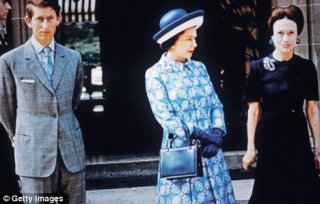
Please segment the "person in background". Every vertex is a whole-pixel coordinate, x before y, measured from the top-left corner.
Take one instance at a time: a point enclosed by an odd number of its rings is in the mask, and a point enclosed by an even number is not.
[[[284,204],[319,203],[319,178],[318,174],[320,169],[320,119],[318,105],[319,95],[317,73],[313,62],[294,54],[294,48],[300,41],[298,37],[303,30],[304,20],[302,12],[297,6],[291,5],[287,7],[274,7],[267,24],[272,32],[272,39],[274,46],[274,51],[266,57],[252,62],[248,82],[248,97],[249,105],[247,126],[248,134],[248,140],[247,151],[243,159],[243,166],[247,171],[250,165],[257,160],[254,185],[249,204]],[[310,132],[313,137],[313,152],[311,147],[308,129],[308,123],[310,128]],[[303,109],[305,103],[306,117]],[[258,156],[255,155],[258,149]]]
[[[11,9],[11,7],[7,0],[0,0],[0,56],[4,53],[8,51],[9,49],[9,47],[5,37],[6,33],[6,28],[5,30],[7,17]]]
[[[49,196],[54,193],[58,193],[63,197],[63,203],[76,204],[85,203],[85,154],[81,130],[75,116],[74,111],[79,103],[83,84],[83,73],[82,62],[80,53],[67,48],[55,42],[54,35],[61,20],[60,7],[57,0],[27,0],[25,22],[32,31],[32,37],[24,44],[6,53],[0,57],[0,120],[12,141],[14,146],[16,173],[20,176],[21,192],[24,196],[33,196],[32,203],[37,203],[34,196]]]
[[[3,126],[0,123],[0,163],[4,165],[0,170],[0,193],[19,193],[18,181],[18,177],[14,172],[14,158],[13,149],[11,143]],[[11,8],[10,3],[5,0],[0,0],[0,56],[9,50],[9,45],[7,41],[6,34],[6,21]]]
[[[200,10],[188,13],[183,9],[174,9],[165,14],[160,21],[160,31],[153,38],[165,52],[157,63],[147,70],[145,76],[146,91],[154,116],[163,128],[163,132],[162,149],[166,148],[168,143],[168,134],[174,134],[173,147],[181,147],[189,145],[189,141],[193,138],[200,140],[203,166],[203,176],[192,178],[176,179],[172,180],[158,177],[157,186],[157,199],[156,203],[179,204],[203,203],[210,204],[216,203],[225,204],[232,204],[236,203],[233,189],[228,169],[221,148],[223,137],[226,132],[224,118],[223,107],[216,94],[204,64],[190,59],[197,46],[197,29],[202,25],[204,12]]]

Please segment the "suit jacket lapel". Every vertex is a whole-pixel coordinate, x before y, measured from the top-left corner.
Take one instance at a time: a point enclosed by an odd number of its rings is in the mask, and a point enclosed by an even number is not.
[[[41,65],[41,64],[35,52],[34,48],[33,48],[30,40],[24,45],[26,45],[24,51],[24,57],[26,60],[26,66],[31,69],[41,82],[54,94],[54,92],[51,85],[50,84],[49,80],[47,78],[45,71]]]
[[[52,85],[54,90],[56,90],[57,87],[61,78],[63,72],[65,68],[66,63],[65,59],[65,55],[63,50],[61,46],[59,44],[55,43],[56,52],[55,53],[55,58],[54,67],[53,78]]]

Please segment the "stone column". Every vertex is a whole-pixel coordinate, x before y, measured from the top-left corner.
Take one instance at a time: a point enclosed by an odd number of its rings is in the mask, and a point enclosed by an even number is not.
[[[16,47],[24,43],[28,39],[31,34],[31,32],[26,25],[24,21],[26,2],[27,1],[21,0],[18,1],[14,0],[16,1],[11,1],[11,5],[12,9],[11,13],[12,19],[11,17],[12,23],[12,31],[13,47]]]
[[[308,15],[309,17],[308,22],[309,28],[308,26],[310,40],[309,41],[310,59],[312,59],[315,64],[317,68],[318,74],[318,80],[320,84],[320,35],[320,23],[318,19],[320,18],[320,0],[308,0],[306,1],[310,3],[308,6]]]

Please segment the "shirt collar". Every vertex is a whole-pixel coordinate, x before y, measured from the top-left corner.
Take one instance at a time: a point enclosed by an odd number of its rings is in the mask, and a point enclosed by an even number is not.
[[[172,60],[167,57],[167,52],[161,56],[160,63],[163,63],[164,65],[164,69],[169,70],[179,71],[183,71],[184,68],[189,68],[191,70],[193,66],[192,60],[189,57],[184,63]]]
[[[44,46],[36,40],[34,36],[32,36],[31,39],[31,43],[32,45],[35,49],[36,53],[40,53],[43,49],[43,48],[47,46]],[[50,47],[50,48],[54,53],[55,49],[55,40],[53,39],[49,45],[46,47]]]

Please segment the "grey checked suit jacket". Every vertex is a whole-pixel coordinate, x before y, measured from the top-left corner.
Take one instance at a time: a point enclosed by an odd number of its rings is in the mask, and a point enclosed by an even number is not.
[[[83,71],[81,57],[79,53],[55,43],[55,62],[52,86],[51,86],[32,46],[30,40],[17,48],[5,54],[0,57],[0,121],[4,126],[10,137],[15,135],[15,153],[16,173],[21,176],[34,177],[46,177],[51,175],[55,169],[58,151],[60,151],[65,165],[70,172],[77,172],[85,169],[85,154],[81,130],[78,122],[73,112],[79,102],[83,83]]]

